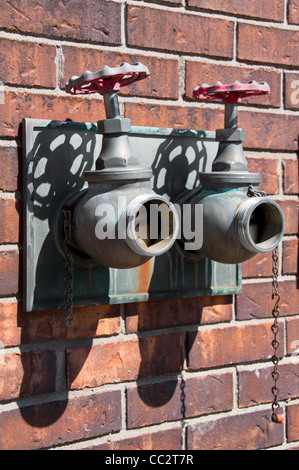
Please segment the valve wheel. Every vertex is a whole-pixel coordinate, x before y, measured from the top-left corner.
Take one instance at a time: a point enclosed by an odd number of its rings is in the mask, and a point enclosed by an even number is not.
[[[65,86],[65,90],[73,95],[82,94],[100,93],[102,95],[115,91],[119,91],[121,87],[123,87],[144,79],[148,77],[150,73],[147,67],[141,63],[137,62],[131,65],[131,64],[124,62],[118,67],[110,67],[106,65],[98,72],[85,71],[80,77],[76,76],[71,77],[69,81]]]
[[[240,103],[244,97],[245,98],[255,95],[264,95],[270,93],[270,89],[269,85],[265,82],[261,82],[251,81],[247,84],[243,84],[236,80],[233,84],[224,84],[219,81],[214,85],[205,84],[198,86],[194,89],[193,94],[194,98],[201,99],[221,99],[225,103]]]

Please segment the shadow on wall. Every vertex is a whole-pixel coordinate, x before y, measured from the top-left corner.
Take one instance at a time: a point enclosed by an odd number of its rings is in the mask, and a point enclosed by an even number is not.
[[[33,210],[36,218],[48,224],[49,232],[40,250],[36,274],[35,296],[43,298],[44,290],[51,293],[53,277],[64,286],[64,259],[59,253],[57,257],[49,256],[49,247],[55,244],[53,229],[57,212],[61,206],[61,202],[70,192],[82,190],[84,182],[83,173],[93,167],[95,136],[91,132],[87,147],[85,141],[81,143],[77,140],[76,145],[72,140],[72,133],[61,130],[58,140],[54,140],[51,132],[38,136],[31,153],[33,163],[30,169],[34,177],[35,204]],[[56,384],[56,357],[49,348],[47,360],[44,364],[38,365],[38,352],[34,353],[37,361],[34,366],[28,359],[25,345],[32,341],[34,328],[36,328],[34,342],[57,341],[64,341],[72,337],[76,328],[75,338],[83,338],[84,346],[84,354],[78,355],[77,374],[79,374],[92,348],[92,338],[98,335],[98,322],[96,318],[92,326],[88,322],[89,328],[88,333],[84,329],[84,325],[76,324],[68,328],[63,323],[63,310],[57,310],[51,313],[55,317],[47,326],[42,320],[43,311],[29,315],[36,315],[36,325],[28,324],[25,317],[26,313],[20,311],[18,324],[22,326],[21,348],[24,374],[20,394],[20,398],[59,391],[59,400],[34,406],[20,407],[20,411],[25,421],[33,427],[44,428],[56,422],[64,413],[68,404],[68,387],[64,382]],[[189,139],[178,147],[175,136],[170,136],[160,145],[153,163],[154,189],[159,194],[178,194],[185,190],[186,184],[196,186],[200,183],[197,178],[200,163],[205,168],[207,156],[204,146],[200,152],[196,146],[192,147],[192,159],[186,157],[190,149]],[[149,343],[140,339],[139,344],[141,360],[138,379],[150,376],[154,366],[154,376],[168,375],[171,370],[172,379],[167,382],[138,387],[140,398],[149,407],[156,408],[169,402],[177,389],[178,379],[184,363],[184,346],[181,340],[177,342],[178,350],[174,351],[160,341],[161,336],[156,335],[156,347],[149,349]],[[38,375],[38,367],[46,367],[49,379],[48,383],[41,384]],[[101,284],[109,295],[109,271],[107,267],[102,275]],[[179,398],[179,406],[184,416],[184,384],[182,380]],[[80,287],[80,270],[74,282],[74,289],[81,289],[84,296],[84,285]],[[202,308],[196,307],[196,323],[200,323]],[[158,323],[163,312],[159,313],[155,308]],[[156,259],[155,268],[159,271],[159,259]],[[57,329],[52,331],[56,321],[58,314]],[[38,330],[38,324],[42,324],[42,329]],[[139,331],[144,331],[142,324]],[[49,390],[49,383],[54,385]],[[156,307],[160,303],[155,301]],[[176,327],[178,322],[174,319]],[[171,322],[167,327],[172,327]],[[62,349],[61,354],[66,354]]]

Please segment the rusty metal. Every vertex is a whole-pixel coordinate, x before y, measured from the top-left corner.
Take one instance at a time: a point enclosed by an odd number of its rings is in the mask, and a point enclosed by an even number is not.
[[[271,327],[274,336],[271,344],[274,351],[274,353],[271,358],[274,365],[272,373],[272,377],[274,382],[272,389],[273,398],[272,407],[272,421],[276,423],[281,423],[284,421],[284,417],[282,414],[278,413],[279,407],[278,397],[279,393],[279,389],[277,386],[278,381],[280,376],[278,370],[279,356],[278,358],[277,352],[279,345],[278,335],[279,331],[278,320],[280,313],[279,303],[280,301],[280,295],[278,291],[278,250],[276,247],[272,254],[272,264],[273,278],[272,282],[273,290],[272,297],[275,301],[272,312],[272,316],[274,317],[274,321]]]
[[[24,141],[24,235],[24,310],[29,312],[63,307],[65,262],[62,207],[64,202],[83,189],[85,184],[84,171],[93,169],[102,147],[102,136],[97,131],[97,125],[93,123],[64,122],[45,120],[26,119],[23,123]],[[142,267],[127,270],[111,269],[93,264],[89,257],[83,257],[73,250],[73,306],[112,304],[176,298],[235,294],[241,291],[242,265],[224,265],[183,250],[176,242],[168,253],[148,262]],[[140,156],[140,166],[151,168],[153,175],[150,184],[157,194],[165,194],[170,201],[185,190],[195,190],[200,181],[192,176],[200,171],[210,171],[218,146],[214,131],[144,127],[133,126],[128,134],[133,153]],[[61,214],[61,218],[56,221],[56,214]],[[172,177],[179,172],[180,178]]]

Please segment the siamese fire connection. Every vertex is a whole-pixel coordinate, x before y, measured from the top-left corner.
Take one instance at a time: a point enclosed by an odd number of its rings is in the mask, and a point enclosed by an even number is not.
[[[132,151],[128,135],[131,128],[131,120],[120,117],[118,93],[121,87],[146,78],[149,74],[148,68],[140,63],[129,64],[125,62],[119,67],[104,66],[102,70],[94,73],[87,71],[80,77],[72,77],[65,89],[72,94],[82,94],[99,93],[103,96],[107,119],[98,122],[98,132],[103,135],[101,152],[96,162],[95,171],[86,171],[84,175],[89,188],[76,193],[63,204],[71,213],[73,249],[84,256],[89,256],[94,263],[109,267],[122,269],[138,266],[168,251],[176,240],[179,228],[179,219],[175,208],[166,198],[155,193],[150,186],[152,172],[151,168],[142,168]],[[105,234],[99,225],[104,216],[106,227],[110,227],[110,233]],[[156,228],[152,231],[150,214],[156,212]],[[163,217],[163,213],[167,213],[167,217]]]
[[[199,86],[194,89],[194,97],[198,99],[221,99],[225,105],[225,128],[216,130],[216,138],[219,142],[218,152],[212,166],[212,172],[199,173],[201,186],[196,191],[186,192],[179,200],[183,210],[184,204],[192,204],[191,217],[195,218],[195,209],[197,204],[203,204],[203,244],[197,253],[204,255],[217,262],[231,264],[240,263],[249,259],[258,253],[271,251],[279,244],[284,232],[284,217],[281,209],[277,203],[264,195],[258,189],[262,176],[258,173],[250,173],[243,150],[243,143],[246,139],[246,131],[238,128],[237,121],[238,104],[243,98],[255,95],[266,94],[270,92],[269,84],[263,82],[259,83],[252,81],[247,84],[242,84],[238,81],[227,86],[218,81],[214,86],[206,85]]]

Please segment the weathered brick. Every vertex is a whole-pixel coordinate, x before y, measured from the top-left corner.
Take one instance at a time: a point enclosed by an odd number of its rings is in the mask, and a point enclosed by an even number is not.
[[[121,395],[119,391],[108,391],[110,392],[96,393],[87,396],[72,398],[68,400],[55,401],[6,411],[0,414],[0,449],[5,450],[31,450],[43,448],[74,441],[103,435],[112,432],[119,431],[121,426]]]
[[[97,122],[97,120],[105,118],[104,106],[102,100],[93,99],[89,99],[84,96],[77,97],[69,96],[44,95],[40,94],[10,91],[5,93],[5,103],[0,118],[0,136],[4,136],[13,137],[17,136],[19,132],[19,128],[22,117],[28,118],[62,120],[71,119],[78,122]]]
[[[290,442],[299,440],[299,404],[294,404],[296,405],[289,405],[287,408],[287,442]]]
[[[20,188],[21,184],[19,175],[18,160],[18,149],[14,147],[0,147],[0,189],[4,191],[15,191]]]
[[[154,104],[126,103],[125,106],[125,111],[126,117],[130,117],[132,121],[132,125],[160,127],[166,127],[180,129],[193,129],[212,130],[223,127],[223,122],[224,116],[221,111],[209,108],[186,107],[174,106],[166,106]]]
[[[289,354],[293,355],[294,359],[298,356],[299,350],[299,320],[296,318],[288,318],[286,324],[287,338],[286,342],[287,346],[287,354]]]
[[[122,341],[98,345],[91,348],[80,348],[67,350],[67,359],[68,383],[71,389],[98,386],[107,383],[132,380],[143,377],[163,375],[163,374],[179,372],[182,366],[183,359],[182,336],[179,334],[170,334],[145,338],[140,338],[139,341],[135,340]]]
[[[121,5],[117,3],[103,0],[99,0],[96,2],[92,0],[87,0],[83,3],[78,0],[73,0],[71,9],[68,2],[64,2],[48,0],[39,0],[38,2],[31,0],[8,0],[2,4],[0,23],[0,27],[12,31],[32,33],[51,37],[66,38],[84,41],[90,41],[99,43],[120,45],[121,41],[121,33],[119,25],[121,21]]]
[[[0,218],[1,222],[0,227],[0,243],[18,243],[19,239],[20,228],[20,220],[21,202],[14,199],[8,198],[0,198]]]
[[[144,80],[131,84],[130,86],[121,88],[120,93],[125,95],[142,96],[176,99],[178,98],[178,85],[179,81],[178,74],[178,61],[171,59],[162,59],[153,57],[131,54],[126,54],[109,51],[104,51],[93,49],[63,46],[64,62],[64,85],[72,75],[80,75],[86,70],[90,70],[94,71],[99,70],[106,64],[110,65],[111,67],[118,66],[123,62],[127,62],[131,63],[140,62],[147,66],[150,72],[150,76]]]
[[[299,192],[299,169],[298,160],[284,160],[284,190],[285,194],[298,194]]]
[[[278,193],[279,187],[279,177],[278,170],[280,162],[276,159],[268,158],[255,158],[247,157],[249,171],[255,173],[262,173],[262,181],[259,187],[260,190],[265,191],[267,195],[274,194]]]
[[[0,251],[0,295],[9,295],[16,294],[19,289],[19,254],[17,250],[12,250],[8,251]]]
[[[299,73],[285,73],[285,84],[284,95],[285,107],[288,109],[298,110],[299,108]]]
[[[56,66],[55,64],[56,50],[55,46],[12,40],[0,38],[0,61],[1,65],[0,74],[0,79],[6,84],[52,88],[56,88]]]
[[[232,376],[229,372],[225,374],[212,374],[200,377],[186,379],[184,383],[173,380],[146,385],[127,389],[127,414],[128,428],[134,428],[152,424],[175,420],[182,418],[182,387],[183,385],[184,395],[183,403],[186,409],[184,413],[185,417],[193,417],[221,411],[227,411],[231,409],[233,405],[233,397]]]
[[[285,219],[285,233],[286,235],[297,234],[299,229],[298,225],[299,219],[299,204],[298,200],[277,200],[276,202],[279,204],[283,212]]]
[[[239,407],[246,407],[262,403],[267,403],[273,401],[273,396],[272,392],[273,382],[272,374],[273,370],[273,366],[269,367],[257,368],[254,370],[247,370],[239,371],[238,376],[239,382],[238,386],[239,394]],[[285,400],[299,397],[298,365],[298,364],[279,364],[279,380],[277,384],[279,391],[279,400]]]
[[[5,355],[0,366],[0,400],[10,400],[27,396],[31,396],[39,394],[48,393],[55,391],[56,365],[56,356],[54,351],[35,351],[31,352],[9,354]]]
[[[213,108],[195,107],[166,106],[154,104],[126,103],[125,108],[126,116],[131,118],[133,125],[142,125],[147,126],[189,129],[213,130],[224,127],[224,117],[223,110]],[[278,150],[297,151],[298,145],[298,129],[297,116],[239,110],[239,126],[247,130],[247,138],[244,144],[244,148],[251,149]]]
[[[128,45],[137,47],[181,52],[199,55],[204,55],[231,58],[233,57],[233,22],[226,20],[168,11],[157,9],[132,6],[128,7],[127,29]],[[208,42],[205,38],[209,38]]]
[[[283,4],[278,0],[271,2],[271,4],[254,0],[248,2],[244,2],[241,0],[218,0],[211,2],[208,0],[186,0],[189,7],[205,10],[232,14],[235,16],[248,17],[272,20],[272,21],[283,22],[284,18],[284,11]]]
[[[283,242],[282,247],[283,251],[282,266],[282,270],[283,274],[296,274],[298,271],[298,239],[290,239],[292,240],[287,240]]]
[[[187,450],[255,450],[279,445],[283,443],[283,426],[279,426],[271,421],[271,412],[267,411],[261,411],[257,412],[240,414],[212,420],[188,426],[187,431]]]
[[[244,23],[239,23],[238,28],[238,59],[244,61],[259,63],[263,63],[298,66],[299,64],[298,44],[299,36],[299,32],[285,29],[279,29],[271,27],[258,26]]]
[[[197,332],[189,332],[188,337],[188,343],[189,357],[188,366],[190,370],[206,369],[213,367],[231,364],[236,364],[244,362],[253,362],[259,360],[265,360],[272,356],[271,343],[273,334],[271,330],[271,324],[267,323],[268,324],[242,325],[219,328],[205,329],[201,329]],[[279,351],[283,349],[283,324],[280,329],[280,337],[279,335],[280,344]]]
[[[272,282],[262,282],[260,283],[256,283],[244,284],[242,288],[242,294],[236,295],[236,314],[238,319],[242,320],[246,319],[271,317],[273,307],[275,302],[272,298]],[[285,281],[279,283],[280,301],[280,315],[282,316],[298,314],[299,292],[296,281]]]
[[[120,332],[120,315],[118,305],[73,308],[74,319],[71,325],[65,325],[63,312],[60,310],[50,310],[39,312],[24,312],[21,305],[14,301],[0,302],[0,303],[0,320],[2,327],[2,336],[0,339],[4,342],[5,346],[9,346],[42,342],[67,340],[78,338],[91,338],[99,336],[108,336],[116,334]]]
[[[126,326],[128,332],[152,330],[186,325],[197,324],[216,323],[222,321],[229,321],[232,316],[232,300],[231,296],[217,296],[213,297],[205,297],[185,299],[175,299],[163,300],[152,302],[146,302],[126,304]]]
[[[298,147],[298,117],[293,115],[287,115],[258,112],[251,112],[240,110],[238,114],[239,127],[246,129],[246,140],[244,143],[244,148],[272,150],[276,150],[297,151]]]
[[[256,255],[252,258],[242,264],[242,274],[243,278],[264,277],[272,277],[272,252],[267,253],[260,253]]]
[[[181,428],[175,428],[166,430],[149,433],[117,440],[115,441],[109,441],[106,443],[85,447],[82,450],[123,450],[127,451],[138,450],[177,450],[181,448]]]
[[[299,1],[297,0],[289,0],[288,3],[288,22],[292,24],[299,24]]]
[[[186,83],[186,97],[189,99],[193,98],[193,91],[196,86],[206,83],[212,85],[219,81],[223,83],[232,83],[238,80],[242,83],[247,83],[252,80],[261,81],[265,81],[270,85],[271,93],[263,96],[253,96],[242,101],[248,105],[252,104],[256,105],[256,104],[269,107],[280,107],[280,102],[281,76],[280,72],[244,67],[239,67],[219,64],[190,61],[186,61],[185,81]]]

